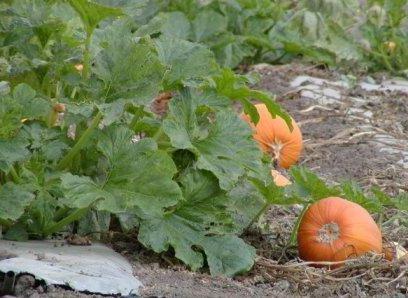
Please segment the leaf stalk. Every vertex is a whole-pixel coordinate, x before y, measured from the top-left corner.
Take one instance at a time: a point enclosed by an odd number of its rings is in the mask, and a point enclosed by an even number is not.
[[[71,149],[65,157],[58,163],[57,168],[59,170],[63,170],[70,166],[70,165],[75,157],[80,151],[81,149],[87,145],[94,131],[99,124],[103,116],[101,112],[97,112],[99,113],[95,116],[90,125],[86,130],[81,136],[78,141]]]

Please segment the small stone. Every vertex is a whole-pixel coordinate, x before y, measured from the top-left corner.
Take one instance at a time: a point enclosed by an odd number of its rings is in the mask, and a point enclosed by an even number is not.
[[[37,292],[32,293],[29,297],[30,298],[40,298],[40,294]]]
[[[279,292],[285,292],[289,289],[290,285],[290,283],[286,280],[280,280],[278,281],[274,284],[273,289]]]
[[[44,290],[43,285],[42,287],[41,285],[36,288],[37,293],[41,293],[40,294],[45,292],[45,288]]]
[[[22,296],[24,292],[28,289],[33,288],[35,284],[35,278],[31,275],[21,275],[17,280],[15,286],[15,294],[18,296]]]

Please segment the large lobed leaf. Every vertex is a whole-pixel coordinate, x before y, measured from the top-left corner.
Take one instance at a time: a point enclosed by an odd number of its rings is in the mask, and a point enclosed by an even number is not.
[[[218,69],[213,53],[205,46],[180,39],[167,37],[164,37],[156,40],[156,45],[160,61],[169,68],[169,69],[165,76],[165,83],[170,87],[174,87],[174,85],[186,84],[190,81],[201,80],[205,77],[215,74]]]
[[[165,208],[175,205],[181,198],[181,193],[176,183],[172,181],[172,176],[176,173],[176,169],[171,159],[166,153],[157,150],[156,144],[151,139],[145,139],[137,143],[132,143],[133,133],[125,127],[112,126],[107,129],[98,142],[98,149],[106,159],[107,164],[104,170],[104,175],[97,181],[86,176],[78,176],[68,173],[62,176],[62,185],[65,190],[65,203],[72,208],[83,208],[95,204],[99,210],[103,210],[115,213],[137,208],[139,214],[162,214]]]
[[[253,99],[264,103],[267,107],[272,116],[279,116],[284,119],[289,127],[291,128],[291,118],[272,98],[269,94],[249,88],[247,84],[247,79],[243,76],[238,75],[229,69],[224,69],[220,74],[213,77],[217,93],[230,99],[238,101],[242,103],[245,113],[250,116],[250,117],[254,123],[258,123],[259,119],[259,116],[256,109],[250,100]]]
[[[221,188],[228,190],[232,188],[237,182],[239,178],[249,171],[257,171],[261,166],[261,161],[262,154],[252,139],[249,127],[232,112],[228,110],[223,110],[214,114],[208,112],[195,100],[187,93],[181,96],[172,100],[169,109],[169,114],[163,125],[163,129],[170,139],[173,147],[180,149],[188,149],[196,155],[198,168],[210,171],[219,179]]]
[[[0,171],[5,171],[3,172],[8,173],[15,162],[23,161],[29,156],[29,152],[27,149],[28,143],[24,140],[20,138],[14,138],[16,139],[6,140],[0,139]]]
[[[3,185],[0,189],[0,220],[10,220],[15,221],[21,217],[26,209],[35,197],[32,193],[28,192],[24,187],[14,184],[10,182]]]
[[[130,100],[136,104],[148,105],[161,88],[161,84],[165,68],[160,61],[152,43],[148,40],[136,40],[131,32],[131,28],[128,23],[119,21],[101,30],[96,30],[93,46],[94,63],[93,72],[104,83],[103,90],[96,90],[101,96],[106,97],[107,102],[111,102],[122,98]]]
[[[86,0],[68,0],[68,2],[75,10],[79,15],[81,19],[85,26],[86,31],[90,34],[103,19],[110,17],[116,17],[122,15],[122,11],[120,9],[101,5],[97,3]]]
[[[139,231],[139,240],[146,246],[157,252],[167,251],[170,246],[174,248],[176,256],[195,270],[203,266],[204,262],[204,252],[212,275],[222,275],[231,276],[249,270],[253,265],[255,254],[255,249],[233,234],[234,228],[232,219],[227,208],[229,199],[218,187],[218,183],[214,176],[204,171],[189,170],[181,180],[181,184],[183,189],[184,199],[176,208],[174,212],[157,217],[147,217],[142,220]]]

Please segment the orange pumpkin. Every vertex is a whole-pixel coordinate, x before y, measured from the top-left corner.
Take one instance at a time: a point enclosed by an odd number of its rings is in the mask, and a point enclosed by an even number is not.
[[[293,130],[291,132],[285,121],[280,117],[273,118],[265,104],[256,104],[255,107],[256,107],[260,117],[259,123],[255,126],[247,115],[243,113],[242,118],[249,123],[254,130],[254,138],[259,144],[262,150],[272,155],[274,159],[276,159],[280,167],[287,168],[294,164],[298,161],[302,148],[302,135],[300,130],[295,121],[292,119]]]
[[[376,253],[381,254],[382,250],[382,237],[381,232],[377,225],[370,215],[364,208],[357,204],[338,197],[330,197],[321,200],[311,205],[305,213],[300,223],[297,237],[299,254],[303,260],[317,262],[325,261],[330,262],[343,261],[350,258],[359,256],[371,251]]]
[[[277,171],[275,170],[271,170],[271,174],[273,178],[275,184],[279,187],[284,187],[291,184],[290,180],[281,174]]]

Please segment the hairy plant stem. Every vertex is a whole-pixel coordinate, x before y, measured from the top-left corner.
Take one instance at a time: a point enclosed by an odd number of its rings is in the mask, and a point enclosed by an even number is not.
[[[388,71],[393,72],[393,68],[389,61],[389,59],[386,54],[382,49],[379,49],[379,52],[371,51],[372,54],[383,61],[384,64]]]
[[[92,32],[87,32],[87,35],[85,41],[85,47],[83,59],[83,69],[82,76],[83,74],[83,79],[86,80],[89,78],[90,72],[90,62],[91,58],[90,51],[90,44],[91,42]]]
[[[306,203],[308,204],[304,204],[303,208],[296,221],[289,240],[288,246],[292,246],[296,244],[297,240],[297,234],[300,224],[301,221],[308,208],[310,204]]]
[[[59,221],[64,218],[69,211],[70,209],[67,207],[62,207],[60,208],[56,211],[54,215],[54,219],[55,221]]]
[[[136,125],[139,120],[139,115],[134,115],[129,125],[129,126],[133,131]]]
[[[81,208],[76,210],[56,223],[46,228],[43,232],[43,236],[48,236],[61,230],[66,226],[79,219],[85,215],[88,211],[89,207],[85,208]]]
[[[10,174],[12,178],[15,183],[19,183],[21,181],[19,176],[17,172],[14,167],[15,166],[11,166],[10,170]]]
[[[1,219],[0,217],[0,226],[8,228],[12,226],[12,222],[10,220],[6,219]]]
[[[47,121],[47,125],[49,129],[50,128],[53,127],[57,120],[58,116],[58,112],[53,109],[52,109],[49,114]]]
[[[170,151],[174,151],[178,149],[172,148],[172,145],[170,141],[160,141],[158,142],[157,143],[160,149],[166,149],[166,150],[168,149]]]
[[[91,124],[81,136],[77,142],[71,149],[65,157],[58,163],[57,168],[59,170],[63,170],[70,166],[71,163],[80,150],[87,145],[94,131],[98,125],[103,116],[101,112],[98,112],[98,113],[94,118],[91,123]]]
[[[259,219],[266,211],[270,206],[271,205],[273,205],[268,201],[266,201],[264,205],[261,209],[251,221],[248,226],[249,227],[259,220]]]
[[[377,219],[377,224],[380,230],[382,231],[382,227],[384,220],[384,213],[382,209],[381,212],[379,214],[378,221]]]
[[[152,137],[156,142],[164,135],[164,132],[162,126],[161,126]]]

